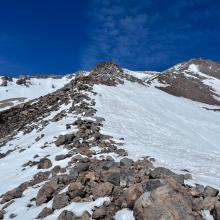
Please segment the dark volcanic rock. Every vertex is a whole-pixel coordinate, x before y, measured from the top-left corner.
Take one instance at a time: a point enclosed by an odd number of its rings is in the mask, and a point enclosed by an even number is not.
[[[170,176],[174,178],[178,183],[183,184],[184,184],[184,175],[179,174],[181,175],[176,174],[170,170],[166,168],[162,167],[158,167],[156,168],[150,172],[150,176],[155,179],[165,178],[163,177],[168,176]]]

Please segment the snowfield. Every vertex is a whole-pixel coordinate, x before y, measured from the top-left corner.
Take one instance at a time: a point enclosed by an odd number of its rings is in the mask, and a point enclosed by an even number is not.
[[[11,107],[11,106],[8,106],[1,108],[1,103],[9,101],[12,105],[12,106],[20,103],[28,101],[50,93],[56,91],[56,90],[61,88],[66,84],[72,80],[74,76],[72,77],[64,76],[64,77],[56,79],[57,78],[49,78],[45,79],[41,78],[32,78],[27,82],[31,82],[27,85],[29,86],[21,85],[17,85],[16,82],[17,78],[13,78],[13,82],[8,82],[8,86],[0,86],[0,111],[4,110]],[[15,100],[10,100],[10,99],[14,99]],[[21,100],[18,99],[21,98]]]
[[[127,150],[130,157],[134,159],[139,159],[140,157],[149,156],[156,159],[156,164],[170,168],[180,173],[185,168],[193,174],[193,182],[211,185],[220,188],[220,153],[220,116],[219,112],[208,111],[203,108],[205,105],[186,99],[173,96],[153,87],[149,87],[126,81],[125,85],[119,85],[116,87],[112,87],[101,85],[95,85],[94,89],[98,94],[95,96],[96,102],[97,115],[106,118],[102,132],[111,135],[116,138],[125,137],[125,143],[122,147]]]

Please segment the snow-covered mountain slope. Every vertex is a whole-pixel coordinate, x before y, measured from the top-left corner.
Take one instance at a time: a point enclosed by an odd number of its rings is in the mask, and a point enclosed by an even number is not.
[[[184,97],[192,100],[208,104],[215,105],[220,105],[220,64],[207,60],[197,59],[193,59],[187,62],[179,64],[167,70],[160,74],[152,80],[149,80],[149,83],[156,86],[162,90],[176,96]]]
[[[120,85],[115,88],[102,85],[95,86],[95,92],[97,92],[97,96],[95,96],[97,110],[97,115],[103,117],[107,116],[102,131],[109,135],[119,138],[124,136],[125,140],[125,147],[128,151],[128,155],[135,159],[146,156],[154,157],[158,165],[162,165],[180,171],[186,169],[192,173],[195,181],[220,187],[220,175],[219,171],[220,167],[220,114],[216,112],[206,110],[201,107],[203,105],[184,98],[178,98],[153,87],[148,87],[126,81],[124,85]]]
[[[160,74],[160,72],[154,71],[134,71],[126,69],[123,69],[123,71],[127,74],[131,75],[139,79],[141,79],[145,81],[149,80],[155,77],[159,74]]]
[[[0,112],[0,218],[21,220],[44,219],[56,219],[60,220],[73,219],[88,219],[145,220],[163,219],[170,220],[199,220],[212,218],[211,213],[217,219],[220,212],[220,203],[218,195],[220,187],[220,177],[219,173],[220,165],[219,147],[220,115],[219,111],[209,111],[205,108],[213,108],[213,106],[185,98],[172,95],[158,87],[166,86],[160,80],[158,73],[143,73],[124,70],[117,65],[109,62],[102,62],[88,73],[83,72],[77,75],[69,81],[64,77],[55,91],[45,91],[45,95],[20,105],[13,106]],[[27,87],[23,85],[18,88],[32,89],[34,84]],[[193,73],[197,71],[195,66],[191,66]],[[193,183],[205,184],[194,186]],[[217,77],[210,73],[210,77]]]
[[[25,102],[39,97],[55,91],[61,88],[71,80],[75,76],[67,75],[66,76],[54,77],[50,77],[50,76],[42,78],[40,77],[17,78],[11,78],[0,77],[0,111],[7,109],[17,104]]]

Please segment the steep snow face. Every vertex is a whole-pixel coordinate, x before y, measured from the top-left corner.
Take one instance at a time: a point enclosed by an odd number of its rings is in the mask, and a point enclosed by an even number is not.
[[[123,69],[123,71],[127,74],[131,75],[139,79],[146,80],[152,79],[153,78],[157,75],[161,73],[160,72],[152,71],[134,71],[126,69]]]
[[[194,181],[215,186],[219,188],[220,184],[220,147],[219,149],[220,138],[219,134],[220,130],[220,116],[219,112],[208,111],[202,108],[205,105],[186,99],[173,96],[154,87],[149,87],[134,83],[127,82],[123,85],[119,85],[116,87],[111,87],[100,85],[95,85],[94,89],[98,94],[95,96],[96,102],[97,115],[106,118],[102,132],[117,138],[124,137],[125,141],[124,148],[128,150],[129,156],[136,159],[146,156],[155,157],[157,165],[162,165],[178,171],[185,169],[189,170],[193,175]]]
[[[61,88],[71,80],[74,76],[71,77],[65,76],[61,78],[30,78],[27,85],[20,85],[16,84],[16,78],[11,79],[13,80],[12,82],[8,81],[8,85],[6,86],[0,86],[0,111],[10,108],[10,107],[23,102],[31,100],[50,93],[56,91],[56,90]],[[0,80],[3,81],[1,78]]]
[[[202,78],[202,82],[206,85],[210,86],[211,87],[213,91],[216,95],[215,97],[220,101],[220,79],[213,77],[201,72],[199,69],[199,66],[194,64],[191,64],[188,69],[188,71],[192,74],[188,76],[194,78],[200,78],[198,77]]]

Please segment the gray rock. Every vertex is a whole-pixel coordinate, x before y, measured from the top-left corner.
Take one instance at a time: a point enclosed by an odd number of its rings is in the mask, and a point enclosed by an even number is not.
[[[0,218],[1,220],[4,219],[5,210],[4,212],[4,210],[0,210]]]
[[[97,185],[93,188],[92,189],[92,193],[95,199],[100,197],[109,196],[112,194],[113,189],[114,185],[112,183],[108,182],[103,182],[105,183],[101,183]]]
[[[120,165],[123,166],[130,166],[133,162],[133,160],[125,157],[126,158],[121,159],[120,161]]]
[[[71,199],[76,198],[74,197],[80,196],[80,197],[84,195],[85,194],[84,187],[80,182],[74,182],[70,184],[68,188],[68,192],[67,193]]]
[[[107,210],[105,206],[100,206],[102,207],[98,207],[93,210],[92,218],[95,219],[102,219],[106,216]]]
[[[77,163],[75,167],[74,167],[76,171],[80,172],[78,173],[86,171],[89,169],[89,163]]]
[[[101,177],[104,182],[109,182],[115,185],[119,186],[120,184],[120,169],[116,168],[112,168],[108,170],[102,170],[101,173]]]
[[[63,211],[62,211],[60,215],[59,215],[57,220],[74,220],[74,213],[70,211],[66,210],[65,210]]]
[[[58,146],[65,144],[66,138],[65,140],[65,135],[60,135],[55,142],[55,145]]]
[[[38,214],[37,219],[42,219],[53,213],[53,210],[50,208],[44,207],[46,208],[42,208],[44,209]]]
[[[68,154],[60,154],[62,155],[57,155],[55,158],[56,161],[64,160],[65,159],[71,156]]]
[[[215,204],[214,213],[214,217],[216,220],[220,220],[220,201],[217,201]]]
[[[156,179],[150,179],[150,180],[144,183],[143,185],[143,189],[146,193],[146,191],[151,191],[165,184],[160,181],[162,180]]]
[[[56,190],[57,190],[58,186],[56,182],[55,181],[51,181],[46,183],[40,188],[40,190],[38,192],[36,199],[36,205],[40,205],[47,202],[53,198],[53,195]]]
[[[160,179],[165,177],[166,176],[170,176],[174,178],[177,182],[183,185],[184,183],[184,175],[180,174],[181,175],[176,174],[170,170],[166,168],[162,167],[158,167],[156,168],[150,172],[150,176],[154,179]]]
[[[54,209],[60,209],[68,205],[69,203],[69,198],[66,194],[65,192],[60,194],[59,194],[54,197],[52,207]]]
[[[38,164],[38,169],[47,169],[51,167],[52,166],[52,162],[47,158],[44,158],[40,159],[40,160]]]
[[[220,191],[210,186],[206,186],[204,190],[204,194],[203,192],[205,198],[206,197],[216,197],[218,194],[219,192]]]

